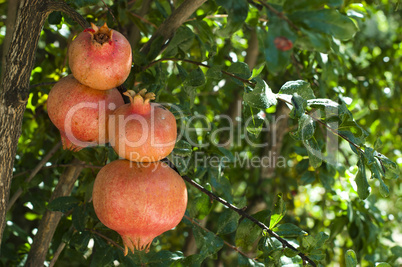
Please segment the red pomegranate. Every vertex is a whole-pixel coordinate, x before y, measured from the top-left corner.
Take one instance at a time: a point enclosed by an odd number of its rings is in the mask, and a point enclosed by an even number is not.
[[[148,163],[136,163],[125,160],[117,160],[108,164],[101,169],[96,177],[93,189],[92,197],[95,212],[102,223],[109,228],[114,230],[121,235],[125,248],[125,255],[127,255],[129,248],[134,254],[134,249],[139,250],[149,250],[150,245],[155,237],[177,226],[181,220],[185,212],[187,204],[187,191],[186,186],[182,178],[172,169],[166,164],[162,162]]]
[[[132,91],[126,92],[126,95],[130,97],[131,103],[123,105],[116,110],[110,120],[109,129],[109,140],[111,145],[119,156],[128,160],[138,162],[153,162],[163,159],[171,153],[175,145],[177,136],[177,127],[175,118],[173,114],[162,106],[155,103],[150,103],[155,97],[155,93],[146,93],[146,89],[142,89],[137,95]]]
[[[280,37],[276,37],[274,40],[274,44],[278,50],[283,51],[287,51],[293,48],[293,44],[292,41],[285,37],[281,36]]]
[[[99,28],[95,25],[91,23],[92,27],[85,30],[78,35],[71,43],[68,51],[70,68],[75,78],[81,83],[95,89],[102,90],[107,90],[121,85],[127,78],[131,70],[132,60],[132,52],[131,47],[127,39],[119,32],[108,28],[106,24]]]
[[[78,151],[84,147],[99,144],[104,144],[108,142],[107,133],[108,117],[118,107],[124,104],[123,98],[116,88],[105,91],[96,90],[84,85],[80,84],[71,74],[57,82],[50,92],[48,97],[47,104],[48,114],[52,122],[60,131],[64,149]]]

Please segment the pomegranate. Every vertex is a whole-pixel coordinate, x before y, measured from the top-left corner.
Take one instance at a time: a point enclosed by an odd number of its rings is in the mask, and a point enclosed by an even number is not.
[[[92,196],[94,209],[100,221],[107,227],[116,231],[121,235],[125,249],[126,256],[129,248],[134,254],[134,250],[145,250],[148,252],[150,245],[155,237],[177,226],[181,220],[185,212],[187,204],[187,191],[186,186],[182,178],[172,169],[167,164],[162,162],[148,163],[136,163],[125,160],[117,160],[108,164],[101,169],[97,175],[94,183]]]
[[[99,144],[104,144],[108,142],[107,134],[108,116],[118,107],[124,104],[123,98],[116,88],[105,91],[96,90],[81,84],[75,79],[73,75],[68,75],[57,82],[50,92],[48,97],[47,104],[48,114],[52,122],[60,131],[64,149],[68,149],[74,151],[78,151],[84,147]]]
[[[132,52],[131,47],[127,39],[119,32],[108,28],[106,24],[99,28],[92,23],[92,27],[85,30],[78,35],[71,43],[68,51],[70,68],[74,76],[80,83],[99,90],[107,90],[121,85],[127,78],[131,70],[132,60]]]
[[[280,37],[276,37],[274,40],[274,44],[277,49],[281,51],[287,51],[293,48],[293,44],[292,41],[285,37],[281,36]]]
[[[147,89],[143,89],[139,93],[135,94],[132,90],[125,93],[129,97],[131,102],[120,107],[115,111],[109,122],[109,129],[110,143],[118,155],[122,158],[137,162],[152,162],[160,160],[164,158],[171,153],[175,145],[177,136],[177,127],[175,118],[173,114],[162,106],[149,101],[155,99],[155,93],[146,93]]]

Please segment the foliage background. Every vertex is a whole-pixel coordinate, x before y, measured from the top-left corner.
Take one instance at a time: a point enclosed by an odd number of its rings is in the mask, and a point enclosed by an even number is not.
[[[372,147],[398,164],[398,170],[402,165],[401,79],[402,63],[402,21],[399,1],[349,1],[335,0],[293,1],[289,0],[247,1],[208,1],[181,27],[159,57],[170,60],[155,61],[162,44],[153,46],[148,54],[139,52],[155,31],[183,1],[120,1],[68,0],[68,4],[77,9],[88,21],[100,24],[104,22],[128,36],[133,48],[135,66],[125,85],[129,88],[145,87],[157,94],[157,101],[176,104],[186,112],[177,119],[185,125],[190,124],[198,129],[179,142],[171,159],[182,173],[272,227],[274,217],[280,221],[274,230],[318,263],[327,266],[354,266],[355,259],[361,266],[375,266],[382,261],[384,267],[402,265],[402,187],[399,179],[371,179],[367,168],[367,175],[372,194],[363,200],[356,186],[359,155],[340,137],[339,154],[340,164],[335,166],[315,161],[307,152],[301,140],[295,140],[290,133],[298,130],[301,115],[289,114],[283,103],[268,105],[273,95],[262,85],[265,80],[273,93],[284,92],[283,86],[287,81],[304,80],[317,98],[331,99],[347,106],[356,122],[368,133],[351,124],[344,126],[349,138],[360,146]],[[46,100],[53,83],[69,73],[66,50],[72,38],[83,29],[63,13],[55,12],[50,15],[43,29],[36,54],[36,64],[31,76],[31,86],[15,163],[11,197],[20,188],[24,191],[7,214],[7,224],[1,246],[0,265],[5,266],[24,265],[40,220],[46,208],[65,212],[53,237],[47,258],[50,262],[61,244],[66,244],[56,262],[56,266],[104,266],[119,262],[123,267],[144,264],[186,266],[191,265],[257,266],[261,265],[292,266],[301,264],[301,259],[250,222],[189,185],[189,203],[186,216],[174,231],[167,232],[154,240],[150,254],[138,253],[124,258],[119,247],[107,241],[122,244],[117,234],[101,225],[94,212],[90,201],[92,187],[98,168],[117,157],[109,146],[86,148],[77,154],[59,149],[29,183],[24,181],[45,155],[60,142],[59,133],[47,117]],[[267,150],[248,145],[243,139],[223,147],[213,146],[210,142],[225,143],[229,138],[224,132],[212,140],[210,132],[204,130],[206,120],[190,120],[197,114],[205,115],[215,130],[227,126],[225,120],[215,120],[218,115],[247,118],[252,114],[263,114],[270,120],[281,114],[290,116],[280,131],[284,138],[278,141],[277,154],[286,158],[286,167],[278,168],[267,178],[267,169],[237,166],[235,160],[267,155]],[[95,167],[83,168],[70,198],[61,199],[49,206],[49,200],[62,172],[74,157]],[[263,121],[256,118],[245,133],[257,144],[273,138],[264,132],[260,133]],[[198,166],[194,159],[196,153],[232,161]],[[294,43],[293,49],[281,52],[273,44],[273,38],[283,35]],[[325,148],[324,127],[316,124],[315,139],[320,148]],[[296,85],[295,91],[304,98],[310,89]],[[4,41],[6,16],[2,15],[0,43]],[[5,14],[8,2],[0,1],[1,14]],[[224,74],[221,70],[234,74],[236,79]],[[186,169],[177,160],[189,163]],[[244,102],[240,111],[237,104],[239,100]],[[255,82],[258,88],[243,80]],[[195,140],[198,146],[189,147]],[[254,59],[249,57],[258,50]],[[240,128],[245,130],[244,119]]]

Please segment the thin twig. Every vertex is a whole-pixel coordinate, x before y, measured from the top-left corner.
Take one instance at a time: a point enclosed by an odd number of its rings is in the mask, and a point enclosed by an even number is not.
[[[277,16],[282,19],[286,21],[294,30],[299,31],[299,28],[288,18],[281,12],[280,12],[267,3],[261,0],[258,0],[258,2],[269,10]]]
[[[275,238],[282,243],[283,247],[287,247],[297,252],[300,257],[306,262],[310,263],[312,266],[316,267],[315,262],[303,253],[298,251],[294,246],[274,232],[267,226],[244,211],[244,210],[237,207],[230,203],[226,200],[219,197],[202,186],[187,176],[180,176],[191,185],[199,190],[208,196],[212,200],[218,201],[227,207],[236,212],[243,217],[248,219]],[[178,171],[174,164],[167,159],[164,159],[165,162],[169,164],[171,168],[178,172]]]
[[[122,247],[114,241],[111,239],[100,233],[93,229],[87,228],[84,229],[90,232],[99,236],[104,239],[108,242],[114,246],[118,248],[122,251],[124,252],[124,248]]]
[[[35,176],[43,167],[56,152],[61,146],[61,142],[58,142],[42,159],[33,170],[32,169],[30,176],[25,179],[25,183],[29,183]],[[20,186],[20,188],[18,188],[14,195],[11,197],[7,207],[7,212],[9,211],[12,206],[20,196],[21,195],[23,191]]]
[[[133,12],[130,12],[131,16],[132,14],[133,16],[138,18],[142,21],[150,25],[154,28],[156,29],[158,27],[153,23],[151,22],[139,15]]]
[[[105,0],[101,0],[107,9],[109,14],[111,14],[112,17],[114,22],[118,24],[119,30],[121,33],[123,29],[123,28],[119,21],[116,19],[112,11],[109,7],[104,1]]]
[[[213,233],[215,236],[216,234],[203,226],[196,221],[192,218],[191,218],[186,215],[184,215],[184,219],[185,218],[191,222],[193,224],[207,232]],[[239,248],[231,244],[224,240],[223,239],[224,244],[232,249],[236,251],[240,254],[247,258],[254,260],[256,259],[251,258],[246,254],[243,252],[239,250]]]
[[[143,68],[143,70],[145,70],[151,67],[160,62],[167,61],[176,61],[185,62],[200,66],[208,68],[212,68],[209,65],[199,62],[187,59],[169,58],[162,58],[152,62]],[[244,79],[232,73],[222,70],[221,71],[222,73],[236,79],[241,81],[246,84],[254,86],[256,84],[250,80]]]
[[[54,164],[52,165],[43,167],[40,169],[48,169],[62,167],[79,166],[83,167],[84,168],[100,169],[105,166],[101,166],[86,164]],[[31,171],[24,171],[14,175],[13,178],[13,179],[17,177],[22,176],[30,172]]]

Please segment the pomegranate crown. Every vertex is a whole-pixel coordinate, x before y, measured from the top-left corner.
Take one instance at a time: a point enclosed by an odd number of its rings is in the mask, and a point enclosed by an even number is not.
[[[91,23],[91,28],[88,28],[84,30],[84,32],[88,32],[91,34],[92,38],[95,42],[100,44],[102,45],[106,43],[112,44],[112,38],[113,30],[108,28],[107,24],[105,22],[103,26],[99,27],[98,28],[95,24]]]
[[[125,95],[129,97],[131,104],[132,107],[136,112],[145,114],[146,113],[150,112],[150,107],[151,109],[150,102],[151,100],[155,100],[155,94],[151,92],[147,93],[147,89],[143,89],[136,93],[132,90],[127,90],[129,91],[122,93]]]

